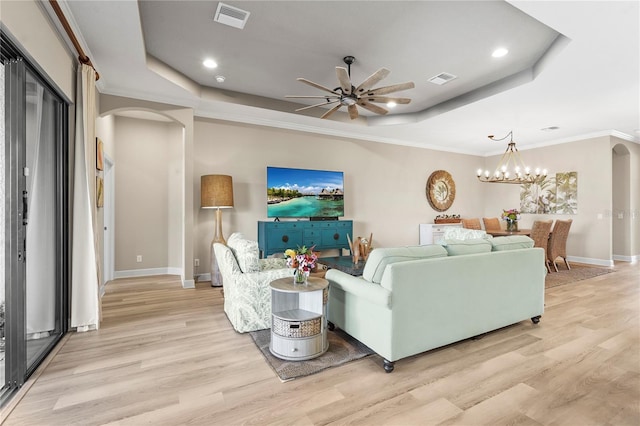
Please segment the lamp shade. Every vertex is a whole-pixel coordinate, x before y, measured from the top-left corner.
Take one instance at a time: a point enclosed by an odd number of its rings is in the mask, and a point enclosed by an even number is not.
[[[227,175],[205,175],[201,177],[201,208],[232,208],[234,205],[232,177]]]

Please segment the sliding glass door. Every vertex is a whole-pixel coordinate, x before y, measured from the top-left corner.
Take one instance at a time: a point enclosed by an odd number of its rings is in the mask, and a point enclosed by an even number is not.
[[[17,49],[7,48],[3,37],[2,66],[3,87],[1,103],[2,123],[2,177],[0,181],[0,200],[3,200],[0,218],[2,224],[0,256],[0,311],[4,314],[0,322],[0,354],[3,376],[2,401],[13,391],[19,388],[64,334],[67,326],[67,148],[68,106],[56,92],[32,67],[21,58]]]

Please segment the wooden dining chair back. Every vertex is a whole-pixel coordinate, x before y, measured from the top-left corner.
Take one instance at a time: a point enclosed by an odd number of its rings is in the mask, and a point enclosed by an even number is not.
[[[548,241],[547,254],[548,263],[553,265],[556,272],[558,272],[558,268],[555,261],[559,256],[563,259],[568,270],[571,269],[566,257],[566,243],[569,231],[572,223],[572,219],[567,220],[556,220],[550,237]]]
[[[483,218],[484,227],[487,232],[492,231],[501,231],[502,229],[500,224],[500,220],[497,218]]]
[[[478,230],[482,230],[479,218],[471,218],[469,219],[462,219],[462,227],[464,228]]]
[[[545,249],[545,265],[547,268],[548,272],[551,272],[550,266],[547,260],[547,249],[549,237],[551,230],[553,222],[552,220],[546,221],[540,221],[536,220],[533,224],[531,231],[530,237],[534,240],[534,247],[539,247]]]

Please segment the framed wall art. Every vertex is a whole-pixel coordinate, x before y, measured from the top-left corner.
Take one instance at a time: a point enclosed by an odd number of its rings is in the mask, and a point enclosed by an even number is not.
[[[543,214],[566,214],[570,215],[577,214],[578,208],[578,173],[574,171],[572,172],[561,172],[549,176],[537,183],[525,184],[521,185],[520,196],[520,209],[521,213]]]
[[[426,193],[427,199],[431,207],[437,211],[445,211],[450,208],[455,198],[455,183],[451,175],[447,171],[441,170],[437,170],[432,173],[427,180],[426,189]]]
[[[104,152],[103,143],[100,138],[96,138],[96,169],[100,171],[104,171]]]
[[[101,177],[96,177],[96,204],[98,208],[103,207],[104,203],[104,185],[103,178]]]

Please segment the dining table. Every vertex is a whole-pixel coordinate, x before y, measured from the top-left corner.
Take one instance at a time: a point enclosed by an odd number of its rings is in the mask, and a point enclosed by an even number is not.
[[[495,237],[500,236],[522,235],[529,236],[531,235],[531,229],[520,229],[516,231],[498,230],[489,230],[485,232]]]

